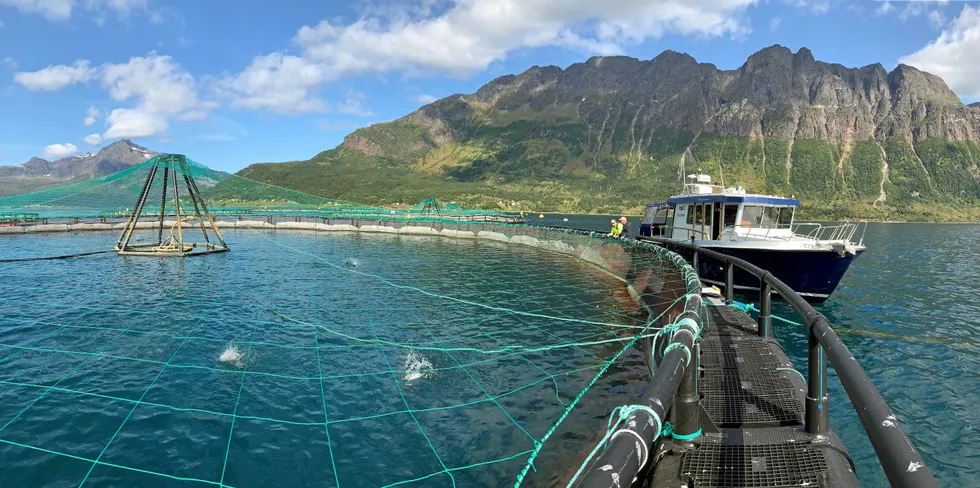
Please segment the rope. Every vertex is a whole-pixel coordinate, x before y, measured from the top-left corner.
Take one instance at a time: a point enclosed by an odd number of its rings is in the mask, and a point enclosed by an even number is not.
[[[115,250],[103,250],[101,251],[96,251],[79,253],[66,255],[42,257],[21,258],[5,259],[0,259],[0,263],[28,262],[31,261],[56,260],[68,259],[93,255],[109,253],[115,252]]]

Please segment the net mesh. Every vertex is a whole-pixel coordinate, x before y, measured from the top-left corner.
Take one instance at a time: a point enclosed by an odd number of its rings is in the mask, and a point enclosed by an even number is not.
[[[196,182],[206,203],[219,215],[261,212],[324,216],[340,218],[354,217],[393,216],[404,218],[414,216],[434,216],[503,215],[497,212],[462,208],[454,204],[442,205],[430,199],[410,208],[390,209],[362,205],[352,202],[315,196],[215,170],[186,158],[187,167],[171,169],[182,178],[185,174]],[[82,218],[128,215],[141,193],[149,171],[155,167],[163,167],[171,155],[161,155],[135,166],[113,174],[73,184],[25,194],[0,198],[0,218],[35,213],[43,217],[78,217]],[[149,191],[150,199],[144,213],[159,212],[164,180],[158,176]]]
[[[152,260],[104,256],[61,262],[0,263],[5,277],[0,286],[0,477],[19,487],[53,484],[267,486],[271,485],[394,486],[552,486],[566,482],[603,431],[609,410],[634,399],[650,370],[642,346],[683,309],[683,298],[699,284],[679,256],[643,243],[616,241],[589,234],[530,226],[461,222],[439,214],[425,222],[381,222],[372,234],[264,229],[245,224],[225,235],[234,252],[185,260]],[[128,170],[98,182],[21,196],[16,208],[83,208],[102,212],[136,199],[144,178]],[[116,236],[106,233],[4,236],[0,244],[9,257],[95,248]],[[349,202],[308,199],[271,186],[264,195],[305,205],[367,211]],[[255,196],[265,187],[214,173],[213,191],[233,182],[239,189],[222,195]],[[199,187],[211,172],[193,165]],[[404,235],[406,229],[440,235]]]

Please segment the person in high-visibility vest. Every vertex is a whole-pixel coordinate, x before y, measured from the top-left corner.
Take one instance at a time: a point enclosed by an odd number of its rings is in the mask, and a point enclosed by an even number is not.
[[[616,220],[612,218],[611,223],[611,229],[608,235],[607,236],[609,237],[618,238],[620,233],[620,227]]]

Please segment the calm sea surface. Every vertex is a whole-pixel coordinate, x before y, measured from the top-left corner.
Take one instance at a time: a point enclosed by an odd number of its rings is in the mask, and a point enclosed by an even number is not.
[[[100,255],[71,260],[0,264],[0,487],[69,486],[385,486],[417,479],[409,486],[512,486],[534,447],[609,358],[624,348],[623,325],[636,325],[635,310],[621,282],[580,261],[551,252],[494,242],[424,237],[237,230],[224,233],[232,252],[182,259]],[[616,405],[634,400],[643,390],[648,372],[638,351],[630,349],[614,364],[546,443],[526,486],[554,486],[567,479],[605,429],[607,415]],[[111,248],[116,234],[92,233],[0,236],[0,258],[58,255]]]
[[[510,486],[533,446],[620,343],[519,354],[478,352],[511,345],[533,347],[615,337],[611,327],[562,322],[554,317],[572,317],[610,324],[632,324],[620,283],[573,259],[519,246],[432,238],[234,231],[225,235],[233,252],[181,260],[98,256],[74,260],[0,265],[0,486],[293,486],[304,485],[378,486],[433,475],[411,486]],[[980,486],[980,299],[980,225],[871,224],[864,240],[870,249],[857,260],[832,298],[820,307],[877,386],[943,486]],[[548,486],[565,480],[604,429],[609,410],[642,394],[647,376],[640,354],[631,350],[609,371],[547,443],[530,485]],[[848,446],[864,486],[888,486],[857,418],[836,377],[829,382],[832,426]],[[62,254],[111,248],[116,236],[107,232],[0,237],[0,258]],[[806,334],[801,327],[777,324],[776,334],[799,370],[806,368]],[[608,230],[610,216],[546,215],[540,223]],[[794,319],[790,310],[777,303],[775,313]],[[488,309],[474,304],[490,304],[510,310]],[[639,218],[629,217],[635,234]]]

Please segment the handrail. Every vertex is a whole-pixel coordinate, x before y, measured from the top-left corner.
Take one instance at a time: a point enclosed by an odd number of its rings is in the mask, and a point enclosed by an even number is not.
[[[907,436],[899,426],[896,418],[869,377],[830,325],[826,317],[818,312],[801,296],[769,272],[744,260],[689,243],[653,237],[642,237],[641,240],[681,247],[726,263],[727,279],[726,295],[730,298],[732,291],[732,265],[759,277],[761,292],[760,335],[763,331],[762,322],[766,322],[765,330],[768,334],[769,304],[769,288],[784,298],[803,319],[809,333],[808,370],[805,412],[805,429],[810,434],[825,435],[829,429],[828,402],[826,392],[826,359],[830,360],[865,429],[887,478],[893,487],[938,487],[936,481]]]
[[[620,416],[625,425],[608,436],[609,442],[606,449],[595,465],[609,468],[591,470],[580,486],[587,488],[607,488],[624,486],[620,480],[633,480],[636,475],[653,456],[651,445],[661,436],[670,408],[681,408],[684,399],[682,390],[693,389],[695,408],[699,399],[696,389],[698,369],[697,346],[702,327],[700,319],[702,299],[698,293],[688,294],[684,309],[671,327],[674,331],[663,348],[657,370],[650,382],[643,400],[639,405],[632,406],[630,416]],[[696,419],[698,414],[696,409],[689,417]],[[651,355],[650,361],[658,359]],[[689,385],[685,389],[685,379]]]

